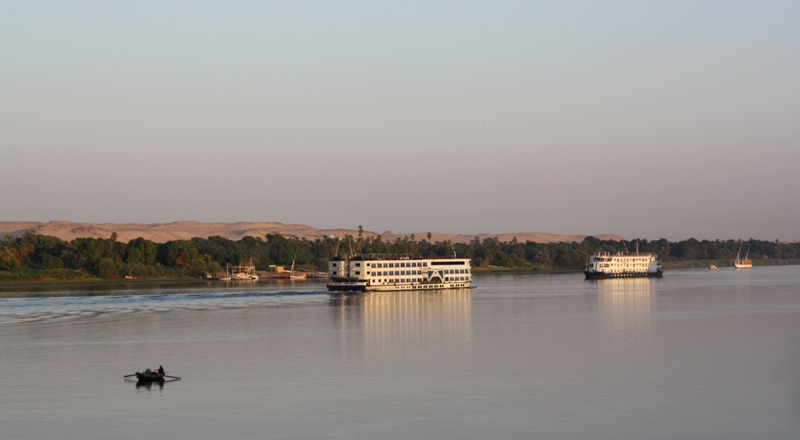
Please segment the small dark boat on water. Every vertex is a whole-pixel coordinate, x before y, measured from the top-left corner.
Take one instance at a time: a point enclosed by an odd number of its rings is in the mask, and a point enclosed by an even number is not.
[[[156,382],[165,380],[165,376],[156,372],[153,372],[149,374],[145,373],[140,373],[138,372],[134,374],[139,382]]]
[[[136,373],[124,376],[126,378],[131,378],[135,376],[137,380],[137,385],[142,384],[147,384],[156,383],[163,384],[168,378],[171,381],[182,379],[180,377],[167,375],[166,375],[162,365],[157,370],[153,371],[148,368],[142,373],[137,371]]]

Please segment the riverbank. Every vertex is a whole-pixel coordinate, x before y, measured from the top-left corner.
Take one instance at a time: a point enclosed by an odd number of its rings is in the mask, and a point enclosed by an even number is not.
[[[160,277],[112,278],[108,279],[100,278],[83,271],[67,269],[49,269],[43,270],[28,269],[19,271],[0,271],[0,288],[49,286],[58,285],[68,285],[72,286],[87,285],[115,285],[156,283],[221,282],[207,278],[186,276],[181,273],[168,274]],[[278,273],[263,271],[255,271],[260,280],[278,280],[283,279]],[[233,282],[249,281],[251,280],[240,280]],[[307,275],[312,272],[302,272]]]
[[[210,279],[186,276],[181,273],[170,274],[160,277],[130,278],[116,278],[106,279],[100,278],[83,271],[68,269],[49,269],[43,270],[28,269],[19,271],[0,271],[0,289],[21,286],[30,287],[60,285],[108,285],[158,283],[210,282]],[[496,266],[482,267],[473,267],[472,272],[477,275],[484,274],[495,274],[548,273],[553,274],[582,272],[584,268],[568,268],[540,265],[525,267],[500,267]],[[665,270],[676,269],[707,268],[712,264],[719,268],[732,267],[734,260],[687,260],[683,261],[668,261],[661,263]],[[753,261],[753,267],[768,266],[800,265],[800,259],[762,259]],[[257,275],[263,280],[276,280],[281,278],[276,273],[258,271]]]

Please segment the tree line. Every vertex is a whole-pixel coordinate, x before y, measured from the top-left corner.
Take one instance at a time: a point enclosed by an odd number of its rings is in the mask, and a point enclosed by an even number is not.
[[[741,248],[743,254],[749,246],[749,256],[756,264],[800,259],[800,243],[783,243],[755,240],[741,242],[736,240],[715,241],[691,239],[675,242],[665,240],[603,240],[590,236],[579,242],[544,243],[511,241],[503,243],[495,238],[474,239],[468,243],[431,242],[429,237],[418,239],[413,235],[389,241],[380,236],[364,237],[359,230],[358,236],[330,237],[313,240],[290,238],[276,234],[232,240],[217,236],[157,243],[143,238],[120,242],[114,233],[111,238],[79,238],[69,241],[50,236],[30,234],[15,238],[10,236],[0,241],[0,273],[15,274],[18,279],[44,272],[55,278],[68,278],[88,275],[108,279],[132,276],[145,278],[195,276],[205,273],[225,273],[225,267],[252,261],[257,270],[266,270],[272,265],[290,265],[294,259],[296,267],[306,270],[327,270],[327,261],[360,253],[403,253],[423,257],[437,257],[454,256],[470,258],[474,267],[528,268],[539,270],[583,268],[591,255],[598,252],[651,252],[657,254],[661,263],[704,260],[733,260]]]

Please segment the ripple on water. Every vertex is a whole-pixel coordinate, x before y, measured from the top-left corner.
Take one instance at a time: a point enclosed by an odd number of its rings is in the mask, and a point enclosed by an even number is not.
[[[60,322],[84,319],[99,319],[105,316],[129,315],[139,313],[168,313],[178,311],[202,311],[232,309],[238,309],[248,307],[287,307],[327,301],[329,297],[326,292],[314,291],[280,292],[263,292],[247,291],[245,292],[221,292],[189,293],[134,295],[82,296],[54,297],[9,298],[0,300],[0,325],[47,322]]]

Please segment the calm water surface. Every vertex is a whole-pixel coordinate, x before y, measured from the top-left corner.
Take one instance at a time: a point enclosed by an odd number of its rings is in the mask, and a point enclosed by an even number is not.
[[[584,281],[581,275],[477,275],[474,289],[429,293],[329,295],[320,282],[166,285],[38,288],[25,291],[0,289],[0,439],[412,439],[506,439],[796,439],[800,437],[800,267],[757,267],[750,271],[673,270],[659,280]],[[121,376],[160,365],[183,380],[139,388]]]

